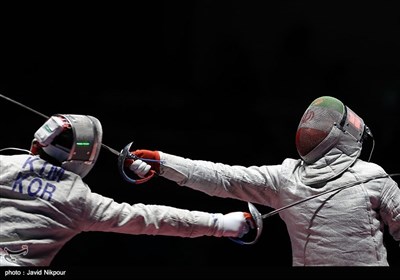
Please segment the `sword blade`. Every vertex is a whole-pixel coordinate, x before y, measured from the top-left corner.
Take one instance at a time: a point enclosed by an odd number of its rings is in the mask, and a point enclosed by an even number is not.
[[[6,96],[0,93],[0,97],[9,101],[33,112],[36,114],[48,119],[50,117],[42,113],[37,111],[32,108],[21,103]],[[114,154],[118,156],[120,155],[120,152],[102,143],[101,145],[108,150]]]
[[[102,147],[107,149],[108,150],[112,153],[118,156],[121,155],[119,154],[121,153],[116,150],[102,143]]]
[[[326,194],[338,191],[338,192],[344,189],[349,188],[355,186],[359,184],[368,182],[368,181],[380,178],[388,177],[390,175],[381,175],[383,176],[378,176],[364,179],[364,180],[357,181],[355,182],[351,182],[342,186],[329,190],[323,192],[306,198],[301,200],[282,207],[261,216],[262,219],[272,216],[281,212],[286,209],[294,206],[304,202]]]
[[[23,104],[8,97],[3,95],[4,94],[0,94],[0,98],[1,97],[11,102],[20,106],[33,112],[38,115],[39,115],[47,119],[49,118],[48,116],[37,111]]]

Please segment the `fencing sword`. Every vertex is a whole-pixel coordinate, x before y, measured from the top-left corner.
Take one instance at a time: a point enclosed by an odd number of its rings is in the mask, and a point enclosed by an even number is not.
[[[256,225],[255,224],[255,229],[256,233],[255,238],[251,241],[245,241],[239,238],[229,238],[233,241],[239,244],[244,245],[249,245],[253,244],[257,242],[260,236],[263,229],[263,220],[267,218],[277,214],[285,210],[294,206],[323,195],[334,192],[338,192],[345,189],[376,179],[381,178],[400,175],[399,172],[395,174],[389,174],[371,177],[363,180],[349,183],[339,187],[322,192],[300,200],[287,205],[262,215],[258,210],[251,202],[247,202],[250,213],[252,216]]]
[[[147,159],[141,158],[131,153],[130,149],[133,143],[132,142],[128,144],[119,152],[115,149],[101,142],[102,147],[118,157],[118,165],[121,176],[127,181],[134,184],[140,184],[146,182],[155,176],[155,171],[151,169],[149,175],[143,178],[139,179],[134,179],[128,176],[125,171],[124,165],[126,159],[130,159],[135,160],[139,159],[146,162],[155,161],[151,159]],[[0,97],[7,100],[28,110],[44,118],[48,119],[50,117],[30,107],[19,102],[4,95],[0,93]]]
[[[329,190],[323,192],[300,200],[287,205],[272,211],[266,214],[262,215],[258,210],[251,202],[247,202],[249,210],[255,222],[255,226],[256,234],[255,238],[251,241],[245,241],[240,238],[229,238],[233,241],[239,244],[244,245],[249,245],[253,244],[257,242],[262,232],[263,228],[263,220],[267,218],[277,214],[285,210],[294,206],[323,195],[337,191],[338,192],[344,189],[352,187],[359,184],[364,183],[371,180],[381,178],[392,176],[400,176],[399,172],[394,174],[387,174],[384,176],[379,176],[368,178],[364,180],[354,182]],[[120,152],[103,143],[101,144],[103,148],[118,156],[118,164],[120,172],[123,178],[127,181],[135,184],[139,184],[147,181],[153,177],[156,174],[154,170],[151,170],[150,176],[140,179],[136,180],[131,178],[125,173],[124,169],[124,165],[126,158],[134,160],[139,159],[143,161],[156,161],[156,160],[140,158],[130,152],[130,149],[133,142],[131,142],[123,148]],[[50,117],[37,111],[23,104],[1,94],[0,93],[0,97],[1,97],[7,100],[31,111],[47,119]]]

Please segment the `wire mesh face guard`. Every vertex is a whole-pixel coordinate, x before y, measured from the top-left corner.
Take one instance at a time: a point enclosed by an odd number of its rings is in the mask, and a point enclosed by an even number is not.
[[[348,144],[361,145],[365,130],[365,125],[362,119],[348,107],[344,105],[341,101],[333,97],[327,96],[323,96],[314,100],[304,113],[299,124],[296,135],[296,148],[301,158],[307,163],[312,163],[318,160],[330,150],[337,145],[343,134],[349,135],[351,140]]]
[[[93,167],[98,157],[101,148],[102,136],[103,133],[101,124],[97,118],[85,115],[63,114],[59,114],[51,117],[37,130],[34,137],[43,147],[42,148],[48,155],[60,162],[63,168],[79,175],[84,178]],[[69,144],[63,143],[58,140],[68,133],[71,134]]]

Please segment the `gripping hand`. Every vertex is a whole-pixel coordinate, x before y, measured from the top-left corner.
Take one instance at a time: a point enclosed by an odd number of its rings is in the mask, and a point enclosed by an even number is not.
[[[250,213],[244,212],[233,212],[220,216],[218,220],[218,231],[220,236],[229,237],[241,238],[250,231],[250,229],[254,228],[255,224],[253,219]]]
[[[127,167],[141,178],[148,176],[150,171],[156,172],[158,174],[160,171],[160,156],[158,151],[143,150],[136,150],[130,153],[137,159],[126,158],[125,162],[125,166]]]

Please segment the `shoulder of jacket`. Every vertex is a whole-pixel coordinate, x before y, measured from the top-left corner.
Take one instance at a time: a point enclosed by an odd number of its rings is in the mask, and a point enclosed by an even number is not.
[[[386,176],[388,175],[384,168],[379,165],[375,163],[369,162],[368,162],[358,159],[351,168],[356,172],[363,175],[368,176]]]

